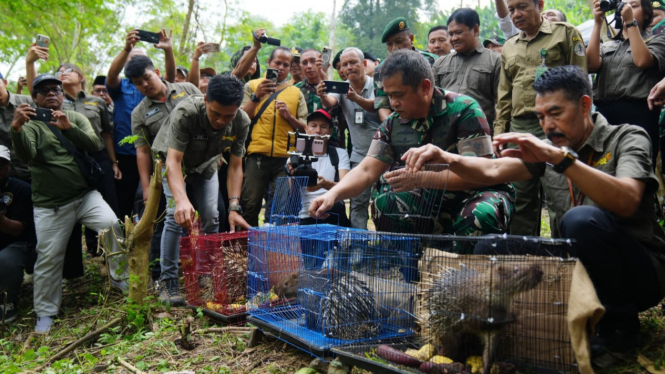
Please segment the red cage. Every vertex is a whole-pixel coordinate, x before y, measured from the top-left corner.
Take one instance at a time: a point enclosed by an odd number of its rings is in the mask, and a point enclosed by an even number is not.
[[[185,284],[185,292],[188,305],[202,308],[213,317],[219,317],[226,322],[226,318],[246,314],[247,256],[247,231],[242,232],[182,237],[180,241],[180,254]]]

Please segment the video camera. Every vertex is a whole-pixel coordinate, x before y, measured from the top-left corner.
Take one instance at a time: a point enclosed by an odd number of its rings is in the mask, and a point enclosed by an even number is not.
[[[279,39],[267,37],[266,34],[262,35],[259,39],[259,36],[258,38],[255,32],[252,32],[253,37],[263,44],[267,44],[279,47],[281,44],[281,40]]]
[[[290,156],[290,164],[293,169],[292,176],[303,176],[308,177],[308,187],[314,187],[318,182],[318,172],[311,166],[312,162],[317,162],[319,157],[327,157],[327,148],[330,135],[314,135],[302,134],[298,132],[288,132],[287,152]],[[287,170],[287,174],[291,174],[286,166]]]

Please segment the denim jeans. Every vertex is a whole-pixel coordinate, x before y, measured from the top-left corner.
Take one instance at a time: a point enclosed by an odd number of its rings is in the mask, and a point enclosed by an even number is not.
[[[189,190],[188,197],[194,206],[198,206],[202,233],[209,234],[217,233],[219,226],[218,198],[219,194],[219,183],[217,172],[208,180],[200,174],[191,174],[186,176],[186,184],[190,184],[192,188]],[[161,242],[161,254],[160,258],[161,272],[160,280],[173,279],[178,277],[178,262],[180,254],[180,239],[183,234],[183,227],[179,225],[175,222],[174,215],[176,208],[172,192],[166,178],[163,181],[163,187],[166,200],[166,213]]]

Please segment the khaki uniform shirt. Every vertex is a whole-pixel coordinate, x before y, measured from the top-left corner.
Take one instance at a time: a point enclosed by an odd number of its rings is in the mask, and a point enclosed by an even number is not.
[[[494,124],[495,135],[508,131],[511,118],[525,116],[534,116],[535,100],[536,94],[533,88],[537,67],[542,64],[541,51],[546,51],[545,64],[549,69],[565,65],[576,65],[587,71],[587,65],[586,52],[581,34],[574,26],[568,23],[557,22],[553,23],[543,19],[541,26],[535,38],[528,40],[523,31],[507,40],[503,48],[501,59],[501,72],[498,93],[497,118]]]
[[[465,56],[454,51],[437,59],[432,68],[435,78],[435,85],[443,89],[472,97],[479,103],[485,114],[489,124],[493,123],[496,116],[495,108],[501,67],[501,55],[486,48],[480,43],[477,48]]]
[[[98,151],[105,149],[102,132],[112,134],[113,130],[110,123],[109,114],[105,102],[101,99],[95,96],[87,95],[82,91],[77,94],[76,99],[66,94],[61,109],[73,111],[83,114],[89,121],[93,129],[100,140],[100,147]]]
[[[595,124],[592,133],[578,152],[579,158],[577,162],[587,162],[592,154],[590,166],[605,173],[620,178],[631,178],[643,181],[646,185],[643,197],[637,212],[631,217],[622,217],[612,214],[617,223],[622,227],[625,232],[631,235],[656,257],[665,263],[665,233],[658,223],[655,213],[655,193],[658,188],[658,182],[653,172],[651,161],[651,144],[647,133],[640,127],[626,124],[618,126],[610,125],[600,113],[595,113],[591,116]],[[544,176],[548,207],[556,213],[557,221],[553,228],[558,227],[560,218],[573,207],[568,185],[567,177],[563,174],[557,173],[543,163],[524,163],[533,176]],[[598,206],[592,199],[584,197],[580,205]],[[575,200],[579,197],[580,191],[573,185]],[[553,235],[559,236],[558,230],[553,230]]]
[[[170,83],[165,81],[163,82],[167,87],[167,96],[166,101],[154,100],[146,96],[132,112],[132,135],[138,135],[138,138],[133,142],[136,148],[151,144],[157,135],[162,125],[166,123],[170,114],[176,107],[181,102],[191,95],[202,94],[193,84],[187,82],[181,83]]]
[[[16,108],[21,104],[26,103],[34,107],[37,107],[31,97],[27,95],[20,95],[12,94],[8,92],[9,96],[8,106],[4,107],[0,107],[0,144],[5,146],[10,150],[11,156],[11,163],[13,167],[10,171],[10,176],[16,177],[25,181],[31,180],[31,174],[27,164],[17,157],[13,149],[10,133],[11,126]]]
[[[603,60],[594,83],[594,100],[600,101],[624,99],[646,100],[652,87],[658,83],[665,73],[665,35],[654,36],[644,31],[642,35],[645,40],[648,49],[656,61],[653,67],[646,69],[638,68],[634,63],[629,40],[604,42],[601,46],[600,53]]]
[[[153,149],[165,158],[169,147],[184,153],[182,162],[187,174],[194,173],[202,174],[206,178],[210,179],[218,168],[218,162],[221,154],[229,148],[231,155],[242,158],[245,154],[245,143],[249,130],[250,119],[243,110],[239,108],[234,120],[221,130],[214,130],[209,121],[206,111],[203,95],[193,95],[184,100],[171,114],[168,121],[159,132],[153,144]]]

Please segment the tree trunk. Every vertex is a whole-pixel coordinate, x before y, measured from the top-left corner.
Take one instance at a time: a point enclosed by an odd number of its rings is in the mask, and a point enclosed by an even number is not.
[[[332,51],[335,53],[335,37],[336,5],[336,0],[333,0],[333,7],[330,26],[329,43],[328,43]],[[334,66],[332,66],[332,60],[334,54],[331,58],[327,73],[328,77],[333,77],[333,70]]]
[[[145,210],[143,215],[139,222],[134,226],[130,217],[125,217],[125,232],[127,254],[130,278],[129,283],[129,298],[137,304],[142,305],[144,300],[147,296],[147,292],[149,276],[148,272],[150,245],[162,190],[162,161],[158,160],[154,166],[154,171],[151,178],[149,195]]]
[[[188,3],[188,9],[186,19],[183,28],[183,32],[181,38],[180,44],[178,50],[178,55],[182,55],[186,42],[187,35],[189,30],[189,26],[193,9],[195,0],[189,0]]]

